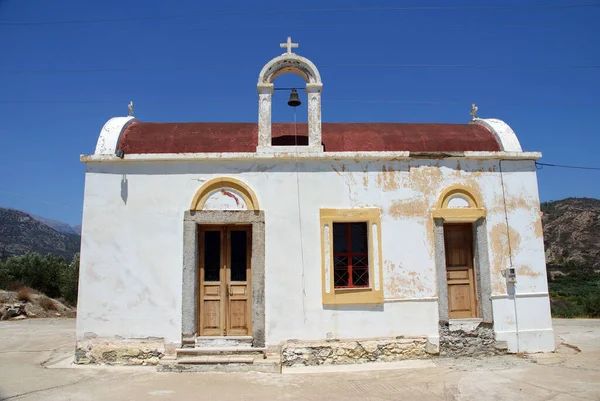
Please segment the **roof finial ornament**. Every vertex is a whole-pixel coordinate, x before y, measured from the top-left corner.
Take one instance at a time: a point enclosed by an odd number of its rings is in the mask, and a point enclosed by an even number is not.
[[[472,107],[470,113],[472,117],[472,121],[476,120],[477,119],[477,115],[478,107],[474,104],[472,104]]]
[[[288,37],[286,43],[280,43],[280,47],[283,48],[287,48],[287,53],[290,54],[292,53],[291,49],[294,48],[298,48],[300,44],[296,43],[292,43],[291,37]]]
[[[130,101],[129,105],[128,103],[129,115],[130,116],[132,116],[133,118],[134,114],[133,101]]]

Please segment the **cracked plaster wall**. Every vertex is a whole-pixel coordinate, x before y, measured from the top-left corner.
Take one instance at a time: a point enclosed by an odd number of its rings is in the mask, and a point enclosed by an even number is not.
[[[426,336],[434,340],[438,337],[438,316],[433,223],[430,214],[441,192],[450,185],[461,184],[472,189],[487,210],[488,248],[495,326],[501,340],[510,343],[516,327],[513,298],[508,293],[501,270],[509,265],[507,234],[498,161],[450,160],[427,160],[367,162],[298,161],[298,175],[295,161],[249,162],[173,162],[167,163],[87,164],[81,261],[80,297],[77,332],[79,338],[89,331],[99,336],[162,337],[167,342],[179,342],[181,334],[181,293],[183,241],[183,215],[202,182],[220,176],[231,176],[240,179],[253,189],[265,214],[266,254],[266,342],[273,345],[287,339],[316,340],[327,338],[369,338],[401,335]],[[385,304],[377,306],[325,307],[321,304],[321,256],[319,234],[319,208],[377,207],[381,209],[384,288]],[[518,270],[517,294],[519,330],[529,330],[532,336],[521,346],[547,349],[551,328],[536,175],[533,161],[504,161],[503,165],[513,264]],[[298,204],[297,186],[301,194]],[[529,294],[519,299],[519,293]]]

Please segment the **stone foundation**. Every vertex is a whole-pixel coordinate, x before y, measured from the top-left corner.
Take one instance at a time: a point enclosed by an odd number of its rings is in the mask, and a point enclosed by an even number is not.
[[[491,324],[477,322],[469,325],[459,324],[440,324],[440,356],[448,356],[452,357],[469,356],[473,357],[502,355],[507,353],[507,347],[505,342],[496,342],[494,330]]]
[[[281,351],[281,362],[283,366],[290,366],[307,365],[305,366],[340,364],[353,364],[371,362],[382,362],[426,358],[433,354],[438,354],[437,346],[428,342],[427,338],[395,338],[390,339],[355,340],[351,341],[336,340],[307,342],[299,342],[291,341],[284,344]]]
[[[101,339],[85,339],[77,342],[75,354],[75,364],[96,364],[119,365],[157,365],[162,357],[166,354],[164,340],[123,340]]]

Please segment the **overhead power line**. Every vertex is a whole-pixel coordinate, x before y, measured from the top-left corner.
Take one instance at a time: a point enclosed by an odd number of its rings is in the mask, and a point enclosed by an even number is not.
[[[62,25],[75,24],[116,22],[175,19],[201,17],[256,15],[290,14],[297,13],[349,12],[392,11],[492,11],[515,10],[519,11],[528,10],[574,9],[579,8],[599,7],[600,3],[589,3],[585,4],[577,4],[521,6],[517,5],[479,6],[425,6],[403,7],[366,7],[332,8],[294,9],[266,10],[248,11],[214,12],[195,13],[164,15],[131,17],[92,19],[47,21],[0,21],[0,26]]]
[[[600,65],[591,64],[587,65],[582,64],[564,65],[532,64],[528,65],[508,64],[422,64],[383,63],[375,63],[371,64],[320,64],[318,68],[440,68],[459,69],[478,68],[503,69],[599,69]],[[207,69],[224,69],[247,68],[247,65],[225,64],[227,65],[199,65],[179,66],[159,67],[161,66],[139,67],[72,69],[46,69],[24,70],[8,70],[0,71],[0,74],[41,74],[64,73],[100,73],[123,72],[157,72],[194,70]]]
[[[549,167],[566,168],[571,169],[592,170],[600,170],[600,167],[577,166],[565,165],[552,164],[546,163],[536,162],[536,167],[538,167],[538,169],[541,169],[545,166]]]
[[[326,103],[333,104],[396,104],[433,106],[438,105],[449,105],[453,106],[460,105],[470,105],[472,101],[430,101],[426,100],[422,101],[418,100],[366,100],[358,99],[343,100],[327,99]],[[0,104],[54,104],[58,105],[63,104],[125,104],[127,101],[123,99],[119,100],[9,100],[0,100]],[[600,108],[600,103],[537,103],[533,104],[525,102],[519,103],[512,102],[513,105],[526,105],[530,108],[580,107]],[[250,104],[256,103],[256,100],[228,99],[194,99],[194,102],[201,103],[245,103]],[[151,104],[189,104],[189,100],[165,99],[148,99],[144,102]],[[491,101],[486,104],[494,104]]]
[[[69,204],[50,201],[46,200],[43,196],[32,196],[15,193],[4,191],[0,191],[0,195],[7,195],[24,199],[33,200],[39,203],[44,203],[50,205],[62,207],[70,209],[74,207],[81,207],[81,205]]]

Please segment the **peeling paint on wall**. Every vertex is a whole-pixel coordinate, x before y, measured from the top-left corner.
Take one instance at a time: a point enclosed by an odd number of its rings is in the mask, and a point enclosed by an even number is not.
[[[526,265],[522,265],[517,268],[517,275],[520,276],[526,276],[534,278],[541,277],[542,273],[534,271],[530,266]]]
[[[424,302],[409,299],[436,297],[434,226],[431,212],[443,190],[455,184],[465,185],[480,200],[487,211],[488,251],[494,294],[505,294],[505,281],[501,272],[509,263],[504,207],[496,161],[454,160],[351,160],[312,160],[259,163],[252,158],[244,161],[145,163],[87,165],[83,230],[103,234],[96,239],[82,242],[82,276],[88,276],[87,267],[93,265],[99,280],[85,279],[77,334],[91,330],[102,336],[153,335],[175,343],[181,339],[181,273],[170,267],[182,265],[181,215],[202,182],[222,176],[235,176],[252,188],[261,200],[260,205],[266,216],[266,281],[265,293],[274,301],[267,304],[266,315],[270,316],[265,333],[268,345],[290,338],[319,338],[329,331],[342,338],[417,334],[438,335],[438,307],[435,299]],[[382,313],[349,313],[345,310],[324,308],[315,293],[321,293],[322,281],[320,270],[321,258],[320,237],[309,234],[318,221],[319,208],[357,208],[376,207],[381,209],[383,280],[385,297],[409,301],[384,303],[378,310]],[[515,267],[528,266],[534,273],[518,271],[522,287],[545,291],[542,242],[533,234],[541,228],[534,171],[528,168],[530,163],[518,161],[505,177]],[[494,323],[502,326],[514,316],[513,305],[503,298],[494,301]],[[118,193],[108,193],[105,188],[118,185],[124,172],[130,181],[130,196],[125,206]],[[304,227],[304,253],[300,255],[297,236],[280,234],[299,232],[298,221],[289,214],[299,206]],[[124,284],[131,296],[118,303],[103,305],[106,293],[122,293]],[[237,202],[219,189],[214,195],[231,210],[236,210]],[[535,317],[535,328],[550,328],[549,312]],[[305,287],[308,299],[304,316],[302,296],[292,297],[288,294],[301,294]],[[541,298],[524,298],[520,307],[527,308]],[[293,323],[303,319],[307,322],[300,334]],[[300,182],[301,203],[297,203],[297,178]],[[225,187],[243,204],[243,197]],[[153,232],[154,236],[134,235],[138,232]],[[285,308],[277,301],[285,298],[288,303]],[[156,294],[149,304],[148,292]],[[518,194],[513,201],[509,194]]]
[[[492,290],[493,294],[506,294],[506,284],[502,274],[502,270],[510,266],[510,252],[514,256],[519,251],[521,240],[521,235],[511,227],[507,230],[506,224],[500,223],[493,226],[489,231],[490,245],[492,252],[490,256],[492,269],[491,279],[492,283]],[[508,236],[510,236],[510,246],[509,248]]]
[[[420,273],[413,271],[407,271],[401,264],[396,265],[387,259],[385,262],[385,273],[388,279],[386,281],[384,286],[385,296],[395,298],[411,298],[424,296],[425,293],[432,292],[423,282]]]
[[[427,216],[428,202],[423,198],[417,197],[419,198],[415,198],[396,200],[392,201],[391,205],[387,213],[394,218],[400,219],[403,218],[424,218]]]
[[[238,207],[240,204],[240,202],[237,196],[232,193],[232,192],[222,189],[221,192],[222,194],[231,198],[234,199],[235,202]]]
[[[384,164],[382,167],[381,173],[378,174],[377,179],[377,186],[384,191],[387,192],[398,190],[401,184],[395,180],[399,179],[398,175],[397,177],[397,172],[391,167],[386,167]]]
[[[504,213],[506,207],[507,212],[512,212],[520,209],[530,211],[534,211],[539,212],[539,205],[536,200],[526,196],[522,195],[518,196],[506,195],[505,200],[502,194],[497,194],[494,198],[494,204],[488,209],[492,213]]]
[[[539,213],[538,213],[537,217],[532,224],[533,224],[533,231],[536,238],[543,238],[544,234],[543,233],[543,229],[541,212]]]

